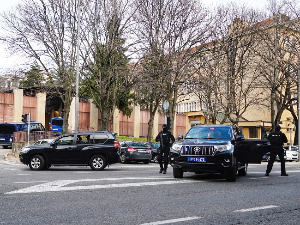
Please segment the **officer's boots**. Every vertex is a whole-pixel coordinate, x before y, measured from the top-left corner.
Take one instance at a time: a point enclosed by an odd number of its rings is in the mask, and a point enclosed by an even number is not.
[[[164,170],[162,166],[161,165],[159,172],[160,173],[162,173]]]

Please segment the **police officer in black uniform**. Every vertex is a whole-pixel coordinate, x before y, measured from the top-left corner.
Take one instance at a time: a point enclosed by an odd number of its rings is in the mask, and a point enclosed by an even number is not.
[[[280,125],[277,125],[275,128],[275,132],[273,132],[268,135],[268,139],[270,140],[271,146],[270,159],[268,163],[266,172],[265,176],[268,176],[272,169],[274,161],[275,161],[276,155],[278,155],[281,163],[281,176],[288,176],[287,172],[286,174],[285,165],[284,153],[283,144],[286,143],[287,143],[287,138],[285,134],[280,131],[281,129]]]
[[[168,126],[165,124],[164,123],[162,127],[163,129],[157,136],[155,140],[156,142],[160,142],[160,146],[158,150],[158,155],[157,159],[160,165],[160,168],[159,173],[161,173],[166,174],[167,168],[169,161],[169,157],[170,149],[171,145],[175,142],[175,139],[171,132],[168,130]]]

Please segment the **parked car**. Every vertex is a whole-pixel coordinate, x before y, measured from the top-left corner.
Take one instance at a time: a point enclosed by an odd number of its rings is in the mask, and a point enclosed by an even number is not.
[[[14,132],[24,131],[28,131],[28,123],[20,122],[14,122],[12,123],[0,123],[0,145],[2,145],[4,149],[5,148],[11,147],[15,137],[14,136]],[[43,125],[41,123],[32,121],[30,123],[30,129],[29,127],[30,132],[37,131],[45,131],[45,129]]]
[[[37,141],[32,145],[42,145],[51,143],[54,139],[41,139]]]
[[[49,168],[53,165],[61,166],[65,165],[70,166],[90,166],[92,170],[103,170],[107,165],[119,162],[119,144],[114,133],[106,131],[88,131],[84,132],[65,134],[60,136],[50,143],[42,145],[34,145],[23,147],[19,155],[20,161],[28,166],[33,170],[40,170]]]
[[[124,142],[120,142],[120,162],[124,164],[125,163],[132,161],[136,161],[146,163],[144,164],[148,164],[150,161],[152,157],[152,152],[150,147],[145,144],[141,142],[131,141],[122,141]]]
[[[158,163],[157,159],[158,153],[157,151],[160,146],[160,143],[150,142],[145,142],[144,144],[148,146],[150,149],[151,147],[152,154],[152,158],[151,160],[156,163]]]
[[[284,150],[285,148],[286,156],[286,160],[291,162],[294,161],[299,161],[299,150],[297,146],[296,146],[286,145],[288,146],[283,146]]]
[[[267,163],[270,159],[270,152],[268,152],[262,157],[262,161],[267,161]],[[283,147],[284,151],[284,159],[287,160],[287,158],[285,146]],[[276,155],[275,161],[280,161],[279,157],[280,156]]]
[[[61,117],[53,117],[50,122],[49,125],[50,123],[50,131],[55,132],[60,132],[61,134],[63,127],[63,118]]]

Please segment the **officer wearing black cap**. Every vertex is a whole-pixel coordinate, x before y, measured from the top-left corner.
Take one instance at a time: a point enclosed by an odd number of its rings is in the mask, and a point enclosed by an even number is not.
[[[164,123],[162,127],[163,129],[157,136],[155,140],[156,142],[160,142],[160,147],[158,150],[158,155],[157,159],[159,164],[160,164],[160,168],[159,173],[161,173],[166,174],[167,168],[169,161],[169,157],[170,149],[171,145],[175,142],[175,139],[171,132],[168,130],[168,126],[165,124]]]
[[[269,139],[271,144],[270,159],[268,163],[266,172],[265,176],[269,176],[270,171],[271,172],[276,156],[278,155],[281,163],[281,176],[288,176],[287,172],[286,174],[285,165],[284,153],[283,144],[286,143],[287,143],[287,138],[285,134],[280,131],[281,129],[280,125],[277,125],[275,128],[275,132],[273,132],[268,135],[268,139]]]

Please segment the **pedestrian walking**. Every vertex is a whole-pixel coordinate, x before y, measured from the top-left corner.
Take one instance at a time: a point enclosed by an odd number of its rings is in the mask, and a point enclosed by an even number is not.
[[[270,171],[271,172],[276,156],[278,155],[281,163],[281,176],[288,176],[287,172],[286,174],[285,165],[284,153],[283,144],[286,143],[287,143],[287,138],[285,134],[280,131],[281,129],[280,125],[277,125],[275,128],[275,132],[270,133],[268,136],[268,141],[269,139],[271,144],[270,159],[268,163],[266,172],[265,176],[269,176]]]
[[[159,174],[160,173],[166,174],[166,173],[169,161],[170,148],[175,141],[175,139],[171,132],[168,130],[168,126],[165,124],[163,124],[162,129],[162,130],[157,136],[155,140],[156,142],[160,142],[160,146],[158,150],[158,155],[157,160],[160,166]]]

